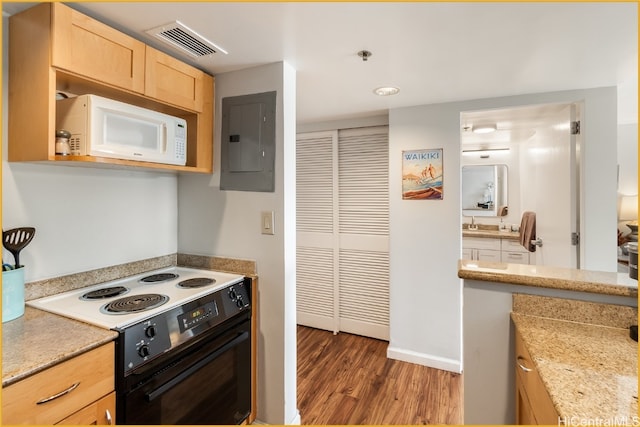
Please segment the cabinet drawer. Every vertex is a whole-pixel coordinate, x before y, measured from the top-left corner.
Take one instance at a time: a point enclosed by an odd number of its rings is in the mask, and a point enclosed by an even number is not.
[[[463,248],[482,249],[496,250],[499,251],[501,250],[501,246],[500,239],[486,238],[472,238],[465,237],[463,240]]]
[[[184,108],[199,112],[203,111],[203,81],[205,77],[205,73],[164,53],[148,46],[146,52],[145,83],[145,95]]]
[[[527,249],[526,249],[522,246],[518,240],[502,239],[501,243],[502,251],[517,252],[528,253]]]
[[[477,251],[477,258],[475,259],[482,261],[501,262],[501,253],[500,251],[480,249],[478,250]]]
[[[2,424],[54,424],[62,420],[69,415],[102,398],[114,390],[114,344],[110,343],[61,363],[9,386],[2,390]],[[37,403],[71,388],[76,384],[78,385],[71,391],[44,403]]]
[[[509,252],[502,251],[502,257],[501,261],[504,263],[525,264],[529,264],[529,255],[528,253],[508,251]]]
[[[537,423],[547,425],[558,425],[558,414],[545,387],[525,346],[519,331],[516,328],[515,337],[515,365],[516,373],[531,407],[530,410]]]
[[[144,89],[145,44],[119,31],[74,10],[60,3],[52,3],[53,13],[53,27],[52,66],[121,88],[141,93]]]

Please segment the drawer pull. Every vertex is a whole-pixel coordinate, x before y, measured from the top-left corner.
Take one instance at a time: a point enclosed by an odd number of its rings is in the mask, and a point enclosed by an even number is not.
[[[71,392],[77,388],[80,384],[80,382],[77,382],[69,387],[69,388],[49,397],[40,400],[35,403],[38,405],[43,404],[56,399],[65,395]]]
[[[113,425],[113,422],[112,417],[110,413],[109,409],[106,409],[105,413],[107,424],[108,425]]]
[[[522,356],[518,356],[517,358],[517,362],[516,362],[519,368],[523,370],[525,372],[530,372],[533,370],[530,368],[528,368],[521,363],[522,361],[523,363],[526,359]]]

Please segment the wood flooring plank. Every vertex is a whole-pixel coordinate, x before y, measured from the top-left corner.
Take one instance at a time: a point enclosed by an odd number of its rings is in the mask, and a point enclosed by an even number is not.
[[[462,424],[462,380],[461,375],[386,358],[387,342],[344,333],[334,335],[330,332],[298,326],[298,405],[301,415],[302,424],[344,425],[417,424]]]

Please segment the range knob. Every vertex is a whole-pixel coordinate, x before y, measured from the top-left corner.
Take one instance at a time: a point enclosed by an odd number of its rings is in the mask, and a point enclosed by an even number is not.
[[[146,328],[144,332],[145,334],[148,338],[152,338],[156,336],[156,329],[155,325],[150,325],[150,326]]]
[[[242,297],[243,296],[238,296],[237,300],[236,301],[236,306],[241,309],[244,308],[244,303]]]
[[[237,294],[234,288],[232,286],[229,290],[229,293],[228,293],[231,300],[236,300],[237,296]]]
[[[138,352],[139,356],[144,358],[145,357],[149,356],[150,352],[149,347],[146,345],[142,345],[138,350]]]

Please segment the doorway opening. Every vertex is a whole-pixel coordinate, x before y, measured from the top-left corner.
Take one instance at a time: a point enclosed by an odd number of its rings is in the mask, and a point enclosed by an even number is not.
[[[492,248],[493,253],[480,249],[470,253],[469,233],[463,233],[463,258],[476,255],[479,259],[489,255],[492,261],[544,265],[571,268],[580,268],[580,186],[581,178],[580,155],[581,135],[577,126],[583,122],[581,116],[583,109],[581,103],[554,103],[461,112],[461,168],[475,166],[491,166],[498,170],[506,170],[503,182],[496,178],[495,183],[478,175],[463,174],[461,182],[462,206],[461,218],[462,228],[467,224],[480,224],[489,229],[504,230],[503,240],[508,241],[506,232],[519,232],[523,212],[534,212],[536,220],[536,243],[534,253],[517,243],[509,248]],[[500,206],[492,205],[492,197],[500,196],[498,189],[503,189],[505,202]],[[482,127],[486,132],[477,132]]]

